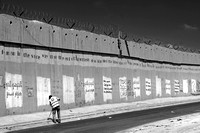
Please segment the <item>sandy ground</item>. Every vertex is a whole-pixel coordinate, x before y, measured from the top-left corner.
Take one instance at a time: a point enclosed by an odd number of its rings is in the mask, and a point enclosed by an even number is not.
[[[107,104],[101,105],[88,106],[61,111],[62,118],[62,122],[77,121],[77,120],[86,119],[108,115],[116,114],[120,113],[140,110],[160,107],[173,105],[178,104],[196,102],[200,101],[200,96],[188,96],[186,97],[182,97],[160,98],[148,100],[126,103]],[[118,133],[200,133],[200,113],[195,113],[189,115],[181,116],[164,120],[154,122],[124,130]],[[49,111],[44,112],[39,112],[30,114],[14,115],[0,117],[0,132],[5,132],[23,129],[34,127],[43,126],[54,124],[50,121],[47,121],[47,117],[49,116]],[[172,111],[171,111],[171,113],[177,113]]]
[[[177,117],[164,120],[158,121],[151,123],[150,123],[136,127],[122,131],[118,132],[119,133],[200,133],[200,113],[196,113],[194,114],[193,114]]]

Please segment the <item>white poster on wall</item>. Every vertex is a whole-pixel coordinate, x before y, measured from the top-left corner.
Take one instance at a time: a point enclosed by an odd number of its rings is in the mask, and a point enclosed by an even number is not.
[[[141,96],[140,91],[140,77],[135,77],[137,78],[133,78],[133,90],[135,95],[133,96],[137,97],[140,97]]]
[[[95,99],[95,91],[94,82],[94,78],[84,78],[84,86],[85,96],[85,100],[86,104],[88,102],[93,102]]]
[[[161,97],[162,96],[161,85],[161,78],[158,78],[158,76],[156,76],[156,96]]]
[[[151,95],[151,79],[147,78],[145,78],[145,84],[146,94],[147,96]]]
[[[112,100],[112,82],[111,78],[103,76],[103,98],[105,103],[107,100]]]
[[[126,99],[127,101],[127,81],[126,77],[119,77],[119,89],[120,95],[120,99]]]
[[[195,93],[197,89],[197,84],[195,79],[191,79],[191,85],[192,93]]]
[[[188,80],[183,80],[183,93],[188,93]]]
[[[166,79],[165,81],[165,85],[166,93],[167,94],[171,95],[171,84],[170,80]]]
[[[37,104],[38,106],[49,105],[49,98],[48,98],[51,93],[50,82],[50,78],[41,77],[37,77]]]
[[[67,104],[75,103],[75,88],[74,81],[74,77],[71,77],[63,75],[63,101],[66,105]]]
[[[21,107],[22,107],[23,101],[22,83],[22,75],[16,74],[7,73],[6,71],[5,76],[5,94],[6,108]]]
[[[180,90],[180,84],[179,80],[174,80],[174,89],[175,93],[178,93]]]

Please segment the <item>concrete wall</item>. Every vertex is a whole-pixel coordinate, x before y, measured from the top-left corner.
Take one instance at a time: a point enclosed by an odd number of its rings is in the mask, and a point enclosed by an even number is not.
[[[151,45],[141,44],[129,41],[128,44],[128,49],[131,57],[136,57],[150,60],[161,61],[161,62],[146,62],[132,58],[118,58],[119,53],[117,39],[108,36],[95,34],[84,31],[65,29],[58,27],[34,21],[23,20],[9,15],[0,14],[0,38],[1,42],[0,47],[0,96],[0,116],[13,114],[28,113],[39,111],[51,110],[48,104],[48,95],[52,94],[61,98],[61,105],[63,109],[100,104],[137,101],[161,97],[184,96],[191,95],[199,90],[200,71],[200,67],[197,66],[174,64],[175,65],[162,63],[163,61],[176,63],[199,64],[199,54],[182,52],[169,49],[155,45]],[[121,43],[122,55],[128,56],[127,46],[123,40]]]

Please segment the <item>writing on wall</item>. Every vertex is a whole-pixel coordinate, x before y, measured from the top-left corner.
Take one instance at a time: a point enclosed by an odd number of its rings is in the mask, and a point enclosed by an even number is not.
[[[192,93],[193,93],[197,92],[197,88],[196,90],[197,86],[197,83],[195,79],[191,79],[191,85]]]
[[[127,82],[127,94],[128,98],[130,95],[131,97],[134,96],[134,93],[131,80],[128,79]]]
[[[151,79],[147,78],[145,78],[145,88],[146,94],[147,96],[151,95]]]
[[[133,88],[135,96],[134,94],[135,97],[140,97],[141,96],[140,89],[140,77],[133,77]]]
[[[85,96],[85,100],[86,104],[88,102],[94,102],[95,98],[95,89],[94,82],[94,78],[84,78],[84,86]]]
[[[171,94],[171,81],[167,79],[165,79],[165,90],[166,94],[172,95]]]
[[[119,89],[120,95],[120,99],[124,99],[127,100],[127,78],[125,77],[119,77]]]
[[[22,86],[23,88],[22,81],[22,75],[17,74],[13,74],[9,73],[6,72],[5,77],[5,94],[6,108],[21,107],[22,107],[23,103],[23,97]]]
[[[174,80],[174,90],[175,94],[179,93],[180,91],[180,84],[179,80]]]
[[[168,71],[189,72],[200,72],[200,68],[195,66],[185,66],[187,65],[179,66],[171,65],[167,64],[151,63],[147,63],[135,60],[129,59],[125,59],[105,57],[104,56],[92,55],[73,53],[68,53],[57,51],[59,52],[54,52],[47,50],[36,50],[33,48],[16,48],[0,46],[0,61],[5,61],[3,60],[17,62],[19,63],[24,62],[33,62],[41,64],[47,64],[68,65],[75,65],[86,66],[107,67],[118,67],[127,68],[131,69],[140,68],[148,70],[157,70]]]
[[[103,76],[103,98],[105,103],[107,100],[112,100],[112,82],[111,78]]]

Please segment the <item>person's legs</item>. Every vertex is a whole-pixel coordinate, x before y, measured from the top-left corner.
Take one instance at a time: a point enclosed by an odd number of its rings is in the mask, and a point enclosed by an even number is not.
[[[54,107],[52,110],[53,118],[53,122],[56,122],[56,117],[55,119],[56,115],[55,117],[56,113],[56,109]]]
[[[57,107],[57,112],[58,122],[60,123],[61,122],[60,115],[60,107],[61,106]]]

